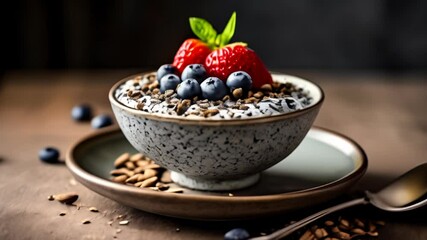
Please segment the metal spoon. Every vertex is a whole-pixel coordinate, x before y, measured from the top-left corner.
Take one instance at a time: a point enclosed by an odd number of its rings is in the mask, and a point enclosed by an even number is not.
[[[279,239],[284,237],[322,217],[339,210],[362,204],[371,204],[376,207],[383,210],[396,212],[412,210],[418,208],[427,204],[427,162],[418,166],[401,176],[385,187],[376,193],[372,193],[368,191],[365,192],[365,197],[342,203],[318,212],[290,225],[271,234],[259,237],[251,238],[253,240],[270,240]]]

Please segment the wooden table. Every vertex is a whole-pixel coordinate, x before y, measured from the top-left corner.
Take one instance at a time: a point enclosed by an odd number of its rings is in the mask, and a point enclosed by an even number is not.
[[[110,86],[120,78],[138,72],[138,70],[108,71],[87,71],[9,72],[2,77],[0,84],[0,239],[212,239],[221,239],[227,230],[239,226],[248,228],[253,232],[258,233],[282,226],[291,220],[298,219],[298,215],[273,217],[269,219],[240,222],[200,222],[176,219],[154,215],[127,207],[94,193],[73,180],[71,174],[63,164],[44,164],[38,160],[38,150],[46,146],[54,146],[60,148],[63,157],[68,148],[81,137],[94,131],[87,123],[74,123],[70,116],[70,109],[77,103],[89,103],[94,107],[96,114],[103,113],[112,114],[107,97]],[[313,80],[323,86],[327,97],[320,114],[315,124],[348,135],[363,146],[369,158],[369,167],[367,173],[353,190],[377,189],[398,175],[427,160],[427,76],[418,74],[392,74],[348,72],[287,71]],[[387,223],[380,231],[379,239],[427,239],[427,208],[407,213],[390,214],[365,206],[353,211],[359,215],[383,220]],[[85,205],[79,209],[46,200],[48,195],[75,190],[80,196],[79,204]],[[119,226],[116,220],[111,226],[107,223],[119,215],[123,215],[130,221],[128,225]],[[89,212],[85,206],[93,206],[99,209],[99,213]],[[91,219],[91,224],[81,224],[83,219]],[[67,212],[65,216],[58,216],[61,211]]]

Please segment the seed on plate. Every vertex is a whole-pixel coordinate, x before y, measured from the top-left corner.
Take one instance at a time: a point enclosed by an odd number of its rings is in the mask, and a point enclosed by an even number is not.
[[[142,153],[135,153],[137,154],[132,154],[134,155],[130,156],[130,160],[129,158],[130,161],[135,162],[139,160],[142,160],[143,158],[144,157]]]
[[[165,191],[163,192],[174,193],[183,193],[184,191],[184,189],[180,188],[170,188]]]
[[[124,163],[126,164],[125,165],[127,169],[131,170],[135,169],[135,164],[133,162],[129,161],[128,161]]]
[[[119,183],[125,183],[125,182],[128,177],[127,175],[121,175],[119,176],[114,177],[113,176],[112,181]]]
[[[135,183],[139,181],[142,181],[144,176],[143,174],[136,174],[132,176],[125,180],[126,183]]]
[[[115,167],[119,167],[123,165],[124,163],[128,161],[130,157],[129,153],[123,153],[123,154],[116,158],[115,162],[114,160],[114,165]]]
[[[158,173],[158,171],[153,169],[146,169],[144,172],[144,179],[146,179],[156,176]]]
[[[334,224],[334,222],[330,220],[326,220],[328,221],[325,221],[325,225],[328,226],[333,226]]]
[[[350,224],[348,220],[344,219],[341,219],[340,222],[340,227],[347,229],[350,228]]]
[[[319,239],[327,236],[328,235],[327,231],[323,228],[319,228],[314,231],[314,236],[315,234],[316,238],[320,238]]]
[[[358,228],[351,229],[351,232],[357,234],[364,235],[366,233],[363,229],[359,228]]]
[[[163,190],[161,191],[169,189],[169,185],[165,184],[161,182],[157,182],[155,186],[155,188],[156,186],[158,190]]]
[[[66,212],[61,212],[60,211],[59,216],[65,216],[66,214]]]
[[[298,239],[301,240],[311,240],[315,239],[315,237],[313,233],[309,230],[308,230]]]
[[[360,219],[356,218],[354,221],[356,225],[357,226],[361,228],[364,228],[365,226],[365,225]]]
[[[148,187],[155,186],[153,185],[157,182],[158,178],[159,177],[154,176],[152,177],[151,177],[141,182],[141,185],[139,187],[143,188]]]
[[[143,167],[147,165],[149,165],[149,161],[145,160],[138,160],[137,162],[136,160],[136,165],[139,167]]]
[[[164,171],[161,176],[160,181],[163,183],[170,183],[172,182],[170,174],[170,171]]]
[[[150,164],[145,166],[145,169],[157,169],[162,168],[160,165],[153,163]]]
[[[55,199],[53,195],[49,195],[47,199],[50,201],[56,200]]]
[[[111,171],[110,172],[111,175],[115,176],[126,175],[130,177],[134,175],[135,173],[126,168],[118,168],[120,169],[115,169]]]
[[[64,193],[58,194],[54,196],[54,199],[60,202],[60,203],[69,204],[69,205],[75,202],[78,198],[79,197],[77,193],[73,192],[67,192],[69,193]]]

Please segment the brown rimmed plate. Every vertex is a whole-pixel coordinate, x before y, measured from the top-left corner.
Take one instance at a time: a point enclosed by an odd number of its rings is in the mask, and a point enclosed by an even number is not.
[[[363,150],[356,142],[341,134],[317,127],[313,127],[300,145],[289,157],[262,173],[260,181],[255,185],[246,189],[230,192],[208,192],[185,189],[184,193],[168,193],[128,186],[110,181],[110,171],[114,168],[113,163],[116,158],[124,152],[136,153],[136,151],[127,141],[118,128],[102,130],[98,131],[83,138],[69,149],[66,159],[66,164],[76,179],[91,190],[125,205],[145,211],[162,215],[188,219],[219,220],[244,219],[277,214],[291,211],[311,206],[328,201],[342,194],[362,177],[367,168],[367,157]]]

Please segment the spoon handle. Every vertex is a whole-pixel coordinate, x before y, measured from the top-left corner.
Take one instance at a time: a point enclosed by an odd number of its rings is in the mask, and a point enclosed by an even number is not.
[[[286,227],[276,231],[271,234],[259,237],[251,238],[251,240],[273,240],[282,238],[307,225],[331,213],[347,208],[358,205],[365,204],[369,203],[366,198],[358,198],[360,199],[351,200],[331,207],[320,211],[305,218],[290,225]]]

